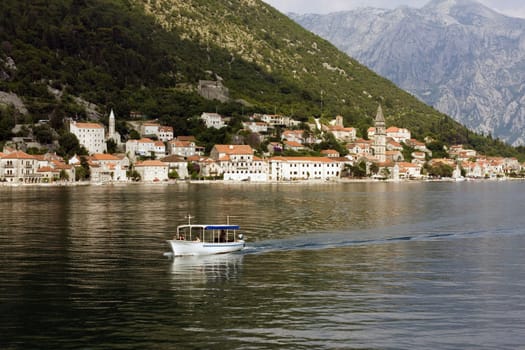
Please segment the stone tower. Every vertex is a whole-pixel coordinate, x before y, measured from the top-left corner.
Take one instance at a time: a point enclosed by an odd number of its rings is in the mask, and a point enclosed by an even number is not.
[[[378,108],[375,120],[375,131],[373,147],[375,157],[377,158],[378,162],[386,162],[386,131],[385,120],[382,109],[381,105],[379,105]]]
[[[120,146],[122,143],[120,134],[115,130],[115,115],[112,109],[111,108],[109,119],[109,127],[108,129],[107,140],[112,140],[117,144],[115,145]]]
[[[115,134],[115,116],[113,110],[114,109],[111,109],[109,119],[109,130],[108,135],[109,133],[109,138],[113,138]]]

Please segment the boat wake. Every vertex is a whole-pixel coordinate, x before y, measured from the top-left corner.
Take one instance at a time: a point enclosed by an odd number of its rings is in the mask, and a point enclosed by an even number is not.
[[[312,233],[297,237],[279,240],[270,240],[252,243],[248,243],[241,254],[258,254],[279,251],[314,250],[329,249],[359,246],[364,246],[384,244],[395,244],[411,242],[438,241],[460,239],[488,237],[498,235],[511,235],[520,234],[518,228],[501,228],[494,230],[486,230],[447,232],[416,232],[408,235],[404,234],[387,237],[379,235],[375,232],[362,231],[354,232],[324,232]]]

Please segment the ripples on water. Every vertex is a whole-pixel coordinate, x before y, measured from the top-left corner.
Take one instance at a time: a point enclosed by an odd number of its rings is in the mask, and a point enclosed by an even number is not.
[[[67,188],[0,188],[0,247],[2,252],[0,272],[0,349],[54,348],[141,349],[147,348],[168,349],[228,348],[257,349],[439,348],[516,349],[525,343],[522,326],[525,322],[524,274],[524,217],[520,206],[508,204],[521,201],[522,183],[490,184],[377,184],[333,185],[244,185],[110,186]],[[244,229],[249,243],[242,253],[199,258],[165,258],[166,240],[188,212],[198,221],[223,222],[227,214]]]

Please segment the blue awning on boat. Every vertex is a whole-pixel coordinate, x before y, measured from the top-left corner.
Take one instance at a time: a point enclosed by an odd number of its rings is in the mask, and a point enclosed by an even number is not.
[[[205,225],[205,230],[236,230],[240,229],[240,226],[236,225],[207,225],[206,227]]]

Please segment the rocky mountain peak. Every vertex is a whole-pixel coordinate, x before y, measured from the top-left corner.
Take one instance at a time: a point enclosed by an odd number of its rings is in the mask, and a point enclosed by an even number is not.
[[[504,16],[496,12],[477,1],[473,0],[433,0],[423,7],[421,11],[427,14],[434,16],[449,17],[464,25],[473,25],[482,26],[487,24],[487,22],[495,22],[500,20]]]
[[[338,46],[342,50],[435,108],[451,116],[473,130],[498,137],[514,145],[525,145],[525,70],[525,20],[502,15],[473,0],[432,0],[422,8],[367,11],[362,9],[341,13],[328,19],[323,15],[307,18],[298,17],[293,18],[303,26]]]

